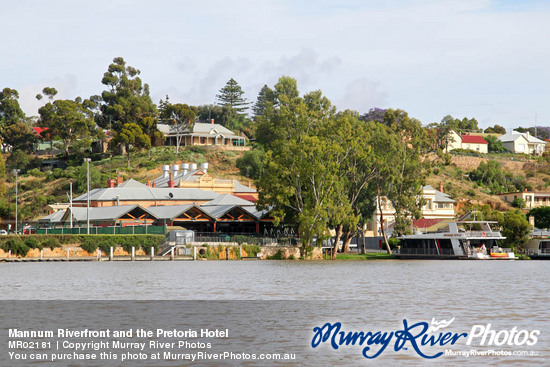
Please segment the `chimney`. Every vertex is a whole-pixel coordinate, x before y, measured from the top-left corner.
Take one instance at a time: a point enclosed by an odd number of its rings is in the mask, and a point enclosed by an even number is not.
[[[171,178],[168,182],[168,187],[170,188],[174,188],[175,184],[173,180]]]
[[[178,175],[179,171],[179,165],[175,164],[172,165],[173,178],[174,178]]]
[[[211,124],[214,124],[214,119],[211,119]]]
[[[123,183],[123,177],[119,176],[117,178],[117,186],[118,186]]]
[[[147,180],[147,185],[146,183],[147,187],[151,187],[151,180]]]
[[[197,164],[195,163],[191,163],[190,165],[190,169],[193,170],[197,170]]]
[[[152,183],[152,187],[155,188],[156,188],[156,181],[153,181]]]
[[[115,180],[111,179],[110,179],[108,180],[107,181],[107,188],[114,188],[115,186]]]
[[[183,175],[187,175],[187,174],[189,171],[189,165],[190,167],[189,163],[183,163],[181,166],[181,167],[183,171]]]
[[[253,181],[249,180],[248,185],[249,188],[252,188],[252,182]]]
[[[162,165],[163,176],[164,178],[168,178],[169,176],[170,166],[168,165]]]
[[[443,192],[443,184],[441,180],[439,183],[439,190],[437,191]]]
[[[207,163],[201,163],[200,166],[201,170],[205,173],[207,173],[208,167],[209,169],[209,164]]]

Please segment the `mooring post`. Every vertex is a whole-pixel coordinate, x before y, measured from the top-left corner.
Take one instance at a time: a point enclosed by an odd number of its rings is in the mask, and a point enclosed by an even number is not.
[[[69,254],[70,250],[68,248],[67,251],[67,258],[65,259],[69,260]]]
[[[197,257],[197,250],[196,246],[193,246],[193,260],[196,261]]]
[[[109,261],[113,261],[113,247],[111,246],[110,248]]]
[[[229,260],[229,247],[226,247],[226,260]]]
[[[243,259],[242,258],[242,245],[239,245],[239,258]]]
[[[40,259],[43,259],[43,250],[42,248],[40,255]]]
[[[131,258],[132,261],[135,261],[135,247],[132,247]]]
[[[98,247],[97,249],[97,260],[100,261],[101,261],[101,251]]]
[[[8,255],[8,259],[11,260],[11,250],[9,250]]]
[[[175,260],[174,255],[174,248],[173,246],[170,250],[170,260],[174,261]]]
[[[154,259],[154,247],[151,247],[150,252],[150,260],[153,261]]]

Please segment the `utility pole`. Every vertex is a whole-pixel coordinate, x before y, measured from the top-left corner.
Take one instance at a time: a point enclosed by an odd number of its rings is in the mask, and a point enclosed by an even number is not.
[[[70,192],[69,196],[70,212],[70,227],[72,230],[73,226],[73,220],[72,203],[72,182],[70,182]]]
[[[89,218],[90,198],[90,181],[89,166],[89,162],[92,160],[89,158],[83,158],[86,162],[87,168],[87,208],[86,212],[87,222],[87,233],[89,236],[90,232],[90,223]]]
[[[17,235],[18,227],[18,174],[20,170],[18,169],[13,169],[13,172],[15,176],[15,232]]]

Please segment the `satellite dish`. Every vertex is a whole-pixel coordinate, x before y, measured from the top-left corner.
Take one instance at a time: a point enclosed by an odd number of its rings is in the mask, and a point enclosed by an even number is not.
[[[168,195],[170,198],[173,198],[173,193],[170,192]]]

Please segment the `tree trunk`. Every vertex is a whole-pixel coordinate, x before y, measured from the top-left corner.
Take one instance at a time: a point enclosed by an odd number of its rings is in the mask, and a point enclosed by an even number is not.
[[[342,231],[343,226],[341,225],[336,226],[335,237],[333,245],[333,250],[331,255],[331,259],[334,260],[336,259],[336,255],[338,251],[338,246]]]
[[[366,247],[365,236],[365,232],[364,225],[363,225],[360,231],[361,233],[361,239],[362,237],[361,246],[361,254],[366,254]]]
[[[352,234],[352,232],[348,231],[344,237],[343,244],[343,251],[344,253],[348,253],[349,251],[349,245],[353,237]]]
[[[380,187],[379,183],[377,181],[378,206],[380,211],[380,223],[384,240],[384,241],[388,254],[392,254],[392,252],[388,241],[385,232],[383,217],[383,211],[381,206]]]
[[[130,149],[128,149],[127,152],[127,168],[130,168]]]

